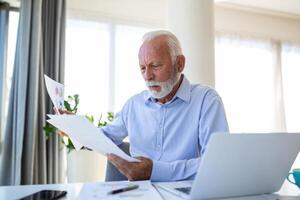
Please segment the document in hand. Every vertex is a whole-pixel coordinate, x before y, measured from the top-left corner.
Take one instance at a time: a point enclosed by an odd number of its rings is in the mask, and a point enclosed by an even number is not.
[[[56,109],[60,109],[64,107],[64,85],[55,81],[47,76],[48,75],[44,75],[45,81],[46,86],[47,90],[52,102],[53,102],[54,106]]]
[[[44,75],[46,87],[48,94],[49,95],[52,102],[57,110],[60,109],[64,108],[64,85],[58,82],[57,82],[50,78],[46,75]],[[79,142],[74,139],[75,138],[70,137],[71,140],[76,150],[80,150],[82,146]]]
[[[125,153],[106,136],[100,128],[96,128],[85,116],[69,115],[48,115],[50,118],[48,122],[69,135],[71,137],[80,142],[82,145],[100,153],[103,155],[110,153],[112,153],[130,162],[141,162],[137,159],[133,158],[129,156]]]

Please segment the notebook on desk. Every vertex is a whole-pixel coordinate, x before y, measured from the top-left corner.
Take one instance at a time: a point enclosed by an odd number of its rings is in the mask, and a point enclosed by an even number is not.
[[[161,188],[186,199],[209,199],[233,197],[265,194],[277,192],[281,187],[300,149],[300,133],[279,133],[257,134],[244,134],[213,134],[209,142],[206,151],[203,156],[197,174],[193,183],[186,182],[186,185],[178,184],[162,184],[158,186]]]

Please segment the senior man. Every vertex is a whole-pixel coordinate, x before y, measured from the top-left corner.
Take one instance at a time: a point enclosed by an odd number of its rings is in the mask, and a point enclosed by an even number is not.
[[[182,74],[185,66],[185,58],[182,52],[180,44],[176,36],[167,31],[155,31],[144,34],[143,43],[140,48],[138,57],[141,73],[149,90],[140,93],[130,98],[126,103],[120,113],[118,113],[113,123],[103,128],[104,133],[113,140],[116,144],[120,144],[128,134],[130,142],[130,152],[132,156],[136,157],[143,162],[137,163],[128,162],[115,155],[108,155],[108,159],[130,180],[150,179],[154,181],[173,181],[191,179],[194,177],[211,134],[215,132],[228,132],[228,127],[224,109],[221,99],[214,89],[204,86],[190,84],[186,76]]]
[[[224,109],[223,104],[220,97],[215,90],[207,86],[190,84],[186,76],[182,73],[185,66],[185,58],[182,52],[180,44],[175,35],[167,31],[154,31],[145,34],[138,54],[140,71],[145,81],[148,91],[144,91],[131,97],[125,104],[122,109],[116,116],[114,121],[103,128],[103,132],[117,145],[121,144],[125,137],[129,136],[131,156],[138,158],[142,162],[129,162],[111,153],[107,157],[119,170],[123,174],[130,180],[145,180],[150,179],[153,181],[173,181],[193,179],[196,173],[210,136],[215,132],[228,132],[228,126]]]

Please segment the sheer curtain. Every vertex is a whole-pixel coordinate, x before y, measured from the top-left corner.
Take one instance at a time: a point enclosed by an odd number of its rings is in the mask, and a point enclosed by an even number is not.
[[[109,111],[118,112],[122,107],[128,98],[137,93],[145,89],[145,84],[140,73],[138,59],[138,52],[143,34],[154,29],[151,27],[145,27],[138,25],[129,25],[114,23],[113,22],[88,19],[74,19],[67,19],[66,40],[66,64],[65,83],[66,87],[65,94],[67,95],[80,94],[80,103],[78,111],[79,114],[91,114],[98,118],[101,114]]]
[[[93,115],[97,121],[102,114],[104,120],[106,117],[106,111],[118,112],[122,107],[128,98],[146,88],[139,69],[138,56],[138,51],[141,44],[141,39],[143,34],[156,27],[149,26],[143,26],[139,24],[120,22],[107,19],[108,20],[77,16],[67,18],[66,35],[65,86],[65,95],[79,94],[80,100],[78,114],[84,115],[88,114]],[[85,170],[90,172],[95,164],[99,165],[98,172],[90,173],[82,172],[86,174],[85,179],[74,173],[80,171],[80,166],[75,170],[68,166],[69,181],[83,181],[104,180],[104,174],[99,172],[104,172],[106,163],[106,158],[102,156],[89,154],[91,156],[96,156],[92,159],[86,156],[84,159]],[[77,157],[68,156],[69,166],[76,161]]]
[[[300,81],[299,77],[300,71],[300,43],[283,43],[281,55],[282,55],[282,74],[283,82],[284,100],[285,98],[284,104],[286,120],[286,128],[288,132],[300,132],[300,125],[299,121],[300,117],[300,92],[299,94],[300,88]],[[300,154],[298,154],[298,157],[295,162],[293,168],[300,168]]]
[[[216,87],[223,99],[231,132],[300,132],[299,114],[300,112],[300,93],[298,92],[300,88],[300,81],[299,77],[300,71],[300,45],[296,43],[286,43],[278,40],[257,38],[234,34],[218,33],[216,39]],[[300,167],[300,162],[298,158],[294,167]]]
[[[113,110],[119,112],[123,106],[128,99],[132,96],[146,89],[145,83],[140,72],[139,68],[138,53],[140,46],[142,42],[141,37],[147,32],[153,29],[142,27],[137,27],[125,25],[116,25],[116,44],[115,67],[115,89]]]
[[[285,100],[285,104],[284,104],[286,116],[287,128],[287,132],[300,132],[300,125],[299,121],[300,117],[300,81],[299,77],[300,73],[300,44],[283,43],[282,48],[282,66],[283,88]]]
[[[101,113],[108,107],[109,81],[109,45],[110,37],[109,26],[108,24],[92,21],[67,19],[66,36],[66,52],[65,83],[66,87],[65,94],[70,95],[79,94],[80,98],[80,103],[78,113],[84,115],[86,114],[93,115],[98,119]]]
[[[227,114],[229,124],[231,132],[268,132],[274,130],[273,113],[272,107],[274,94],[273,87],[273,76],[272,71],[273,67],[272,46],[268,40],[259,40],[251,38],[245,38],[235,35],[218,35],[216,43],[216,87],[223,99]]]

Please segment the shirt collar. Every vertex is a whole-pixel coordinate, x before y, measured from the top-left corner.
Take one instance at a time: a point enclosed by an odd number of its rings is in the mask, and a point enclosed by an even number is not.
[[[172,101],[177,97],[188,103],[189,103],[191,94],[191,85],[189,81],[188,80],[185,75],[182,75],[183,77],[182,83],[181,84],[175,95],[172,99],[171,101]],[[149,102],[150,101],[155,102],[155,100],[151,95],[150,91],[147,90],[144,94],[144,98],[145,102]]]
[[[183,79],[181,84],[175,96],[176,96],[186,102],[189,103],[191,95],[191,85],[189,81],[188,80],[185,75],[183,75]]]

